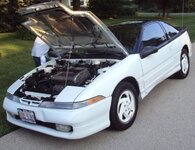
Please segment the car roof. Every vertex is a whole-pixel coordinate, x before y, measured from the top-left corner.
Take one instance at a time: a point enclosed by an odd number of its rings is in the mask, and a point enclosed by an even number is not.
[[[160,20],[136,20],[134,21],[126,21],[119,23],[111,25],[108,26],[112,26],[121,25],[130,24],[144,24],[149,23],[160,22],[164,22]]]

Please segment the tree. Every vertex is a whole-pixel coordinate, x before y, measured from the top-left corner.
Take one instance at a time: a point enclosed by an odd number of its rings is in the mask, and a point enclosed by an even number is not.
[[[185,13],[187,11],[194,11],[195,9],[195,0],[179,0],[175,1],[171,0],[143,0],[145,1],[141,0],[135,0],[138,5],[143,9],[147,11],[157,11],[162,12],[162,17],[166,17],[166,13],[167,15],[169,11],[177,12],[181,12],[182,10],[183,4],[184,2],[184,9]]]
[[[168,0],[161,0],[162,8],[162,17],[166,17],[165,16],[167,9]]]
[[[121,0],[89,0],[89,9],[97,15],[98,17],[103,18],[115,17],[118,13],[121,6],[122,5]]]
[[[195,4],[195,0],[179,0],[175,1],[169,0],[160,0],[159,3],[156,4],[159,6],[159,8],[163,9],[162,10],[162,17],[166,17],[166,14],[168,11],[179,12],[185,11],[183,12],[193,11]],[[161,8],[160,6],[161,6],[163,7]]]
[[[15,30],[19,19],[19,15],[15,12],[18,10],[19,5],[18,0],[0,0],[0,16],[1,20],[0,25],[0,32],[7,31],[11,31]]]
[[[14,31],[16,30],[18,25],[19,25],[21,20],[21,16],[17,13],[17,10],[22,7],[38,3],[48,1],[52,1],[50,0],[0,0],[0,32]]]

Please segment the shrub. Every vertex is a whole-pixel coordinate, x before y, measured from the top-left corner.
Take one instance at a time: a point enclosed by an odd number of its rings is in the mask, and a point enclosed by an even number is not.
[[[24,27],[22,26],[17,26],[16,35],[18,39],[27,40],[34,40],[35,36],[36,35],[34,35],[28,30]]]
[[[119,10],[119,15],[122,16],[135,16],[137,11],[137,6],[135,5],[131,6],[127,5],[123,5]]]
[[[89,0],[89,10],[90,10],[98,16],[98,17],[103,18],[115,18],[119,16],[134,16],[136,13],[137,9],[137,5],[134,4],[134,3],[127,0]]]
[[[2,33],[14,31],[13,27],[7,23],[3,22],[0,22],[0,33]]]
[[[101,18],[105,18],[116,17],[120,9],[121,5],[122,5],[120,0],[89,0],[89,10],[90,10],[97,15],[97,16]]]

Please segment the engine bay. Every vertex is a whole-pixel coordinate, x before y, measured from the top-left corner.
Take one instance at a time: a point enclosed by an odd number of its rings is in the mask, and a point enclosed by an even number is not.
[[[25,99],[37,100],[36,96],[33,96],[33,94],[29,94],[30,92],[33,93],[40,93],[49,95],[49,99],[53,99],[54,96],[59,94],[66,86],[78,86],[85,87],[89,84],[99,75],[107,71],[109,68],[111,66],[117,62],[116,60],[99,59],[72,59],[74,60],[68,59],[56,59],[53,64],[48,64],[45,66],[41,68],[37,68],[35,72],[30,75],[24,80],[25,82],[16,92],[15,94],[20,97],[27,98]],[[46,100],[47,98],[42,97],[42,99]]]

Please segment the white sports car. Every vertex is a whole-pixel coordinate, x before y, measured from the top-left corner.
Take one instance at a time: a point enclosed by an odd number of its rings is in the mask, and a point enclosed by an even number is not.
[[[188,33],[185,28],[176,28],[161,21],[143,21],[127,22],[108,27],[101,22],[95,15],[90,12],[80,11],[73,11],[58,2],[49,2],[30,6],[19,11],[27,20],[22,24],[47,43],[53,50],[49,52],[49,56],[57,56],[45,64],[36,68],[23,76],[10,86],[7,91],[7,95],[4,100],[3,106],[7,114],[7,120],[15,125],[36,131],[50,135],[67,139],[77,139],[85,137],[110,127],[116,130],[124,130],[130,127],[135,120],[138,108],[138,102],[144,98],[157,84],[171,76],[182,79],[187,77],[190,67],[191,45]]]

